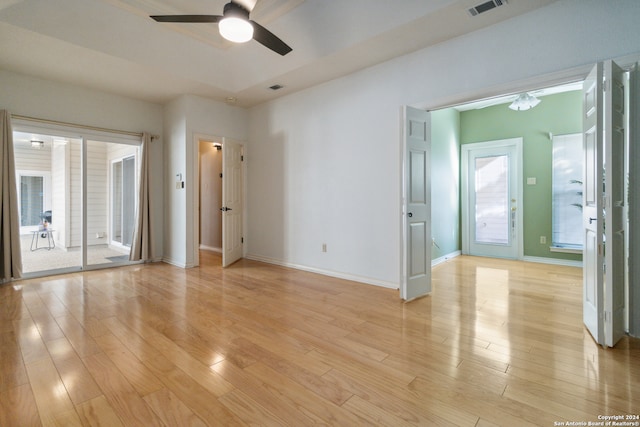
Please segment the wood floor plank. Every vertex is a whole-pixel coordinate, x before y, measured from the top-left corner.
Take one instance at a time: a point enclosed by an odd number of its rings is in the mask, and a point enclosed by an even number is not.
[[[313,425],[315,422],[314,417],[302,411],[300,407],[286,398],[282,398],[278,392],[260,380],[231,362],[224,360],[210,367],[230,382],[238,390],[242,392],[263,408],[263,410],[275,415],[286,424],[301,426]]]
[[[49,354],[38,328],[31,318],[27,319],[22,319],[16,329],[16,337],[19,345],[23,360],[25,364],[30,363],[49,358]]]
[[[288,423],[277,417],[265,409],[248,396],[241,391],[236,389],[231,392],[226,394],[219,399],[221,403],[227,407],[232,412],[236,414],[248,425],[253,425],[279,427]]]
[[[368,424],[376,426],[399,427],[405,426],[407,427],[416,425],[412,423],[410,423],[375,405],[357,395],[353,395],[343,406],[343,408],[347,409],[366,421]],[[442,421],[439,425],[446,425]],[[475,422],[468,425],[475,425]]]
[[[367,402],[367,405],[373,405],[376,413],[383,411],[392,419],[396,418],[413,425],[474,425],[478,418],[461,408],[450,405],[435,404],[414,393],[408,388],[389,388],[381,389],[372,385],[368,381],[348,375],[337,369],[333,369],[324,375],[325,379],[329,379],[339,384]]]
[[[24,365],[17,336],[13,329],[0,333],[0,392],[28,383],[28,379]]]
[[[277,372],[298,383],[307,389],[319,395],[328,401],[340,406],[352,396],[352,393],[338,386],[334,383],[325,381],[322,377],[309,371],[303,366],[296,365],[281,357],[241,337],[237,340],[245,342],[244,344],[249,351],[256,355],[260,362]]]
[[[104,395],[101,395],[76,406],[76,409],[84,426],[101,427],[124,427],[124,425],[110,405]]]
[[[147,395],[163,388],[162,384],[144,364],[116,337],[110,333],[94,338],[103,351],[119,369],[126,378],[129,383],[136,389],[141,396]]]
[[[146,396],[143,398],[152,409],[162,420],[167,426],[178,427],[204,427],[207,425],[172,393],[164,388]]]
[[[271,389],[282,397],[296,403],[305,413],[313,414],[315,418],[329,425],[336,425],[340,424],[351,425],[359,425],[364,422],[360,417],[324,399],[317,399],[315,393],[283,375],[264,365],[260,362],[245,368],[245,371],[258,378],[265,384],[269,384]]]
[[[461,256],[432,268],[433,290],[429,296],[405,304],[396,291],[244,259],[223,270],[220,255],[202,251],[199,268],[183,269],[159,262],[40,278],[0,285],[0,425],[87,425],[91,426],[168,425],[369,425],[548,426],[560,421],[596,421],[599,414],[636,414],[640,393],[640,340],[626,336],[612,350],[599,347],[582,324],[582,273],[580,268]]]
[[[30,384],[24,384],[15,387],[0,391],[0,426],[21,426],[25,427],[34,426],[34,427],[43,425],[38,411],[36,402],[32,392]]]
[[[100,352],[100,349],[90,334],[87,333],[79,322],[71,315],[66,315],[55,318],[55,320],[74,349],[79,356],[83,357],[98,353]]]
[[[163,425],[159,418],[154,414],[119,370],[104,353],[99,353],[88,356],[83,359],[84,363],[96,382],[103,392],[106,399],[115,412],[125,425],[134,426]]]
[[[219,397],[232,390],[233,387],[225,380],[216,373],[210,370],[209,367],[194,358],[187,352],[165,336],[160,334],[156,334],[149,336],[144,339],[157,349],[160,354],[181,370],[188,375],[195,381],[215,396]]]
[[[217,425],[234,426],[243,424],[239,417],[230,412],[216,397],[192,378],[173,364],[163,356],[159,355],[144,360],[144,362],[149,368],[163,383],[165,387],[169,390],[181,401],[186,405],[206,423],[213,426]]]
[[[44,426],[51,425],[81,425],[73,404],[53,362],[50,358],[45,358],[26,364],[26,368],[41,421]]]

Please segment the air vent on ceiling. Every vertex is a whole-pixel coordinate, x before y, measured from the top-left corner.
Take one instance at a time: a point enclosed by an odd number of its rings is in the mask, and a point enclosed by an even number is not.
[[[472,16],[476,16],[480,14],[488,11],[497,7],[505,5],[507,2],[507,0],[490,0],[483,3],[477,5],[468,9],[469,14]]]

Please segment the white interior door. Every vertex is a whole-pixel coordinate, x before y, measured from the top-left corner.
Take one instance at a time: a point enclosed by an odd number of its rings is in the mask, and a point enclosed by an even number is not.
[[[583,322],[597,343],[604,344],[603,299],[604,262],[603,249],[603,207],[602,203],[603,175],[602,112],[603,82],[603,63],[598,63],[586,78],[583,85],[583,146],[585,158],[584,169],[583,208],[584,241],[583,254]]]
[[[242,231],[243,217],[243,196],[242,192],[243,188],[242,177],[243,146],[239,143],[230,139],[224,138],[222,152],[223,156],[222,175],[222,226],[223,230],[222,249],[222,260],[223,268],[242,258],[243,254],[243,235]]]
[[[431,292],[431,199],[430,164],[431,160],[430,137],[431,130],[430,123],[430,114],[424,111],[405,106],[403,125],[404,130],[403,147],[403,215],[402,228],[403,242],[402,273],[400,292],[402,300],[411,300]]]
[[[521,167],[522,137],[503,140],[462,145],[463,243],[463,253],[478,256],[496,257],[516,259],[520,257],[521,247],[521,213],[518,209],[521,191]]]
[[[629,131],[628,151],[629,155],[628,168],[629,179],[628,196],[628,255],[628,295],[629,333],[633,336],[640,336],[640,286],[636,285],[640,282],[640,214],[640,192],[637,188],[640,184],[640,120],[628,120]],[[629,81],[629,106],[628,117],[638,117],[640,109],[640,83],[639,79],[640,63],[636,63],[630,72]]]
[[[585,240],[583,255],[583,317],[585,325],[597,343],[608,346],[614,346],[624,333],[624,310],[625,306],[624,289],[625,249],[624,188],[625,184],[624,163],[624,94],[623,71],[612,61],[597,63],[585,81],[583,91],[585,171],[583,205],[583,217]]]
[[[625,276],[626,252],[625,183],[626,179],[625,168],[625,101],[624,72],[617,64],[609,60],[604,63],[605,83],[604,112],[604,141],[605,197],[605,270],[604,293],[605,325],[605,345],[613,347],[625,333],[625,294],[624,290]]]

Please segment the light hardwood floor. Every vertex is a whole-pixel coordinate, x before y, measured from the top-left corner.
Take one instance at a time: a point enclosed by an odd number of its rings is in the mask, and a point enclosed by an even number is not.
[[[640,414],[640,340],[626,338],[614,349],[605,350],[594,344],[581,322],[581,269],[460,256],[433,269],[433,295],[403,305],[396,291],[245,260],[222,270],[219,256],[202,252],[202,268],[182,269],[163,264],[141,265],[16,282],[0,287],[0,426],[73,425],[133,426],[236,425],[301,426],[315,424],[352,426],[369,425],[554,426],[563,421],[594,422],[600,416]]]

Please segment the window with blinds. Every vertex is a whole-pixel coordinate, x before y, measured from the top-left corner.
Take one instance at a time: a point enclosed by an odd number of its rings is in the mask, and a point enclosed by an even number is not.
[[[582,216],[583,166],[584,161],[583,157],[582,134],[573,134],[553,136],[552,147],[552,247],[558,249],[581,250],[583,243]]]

